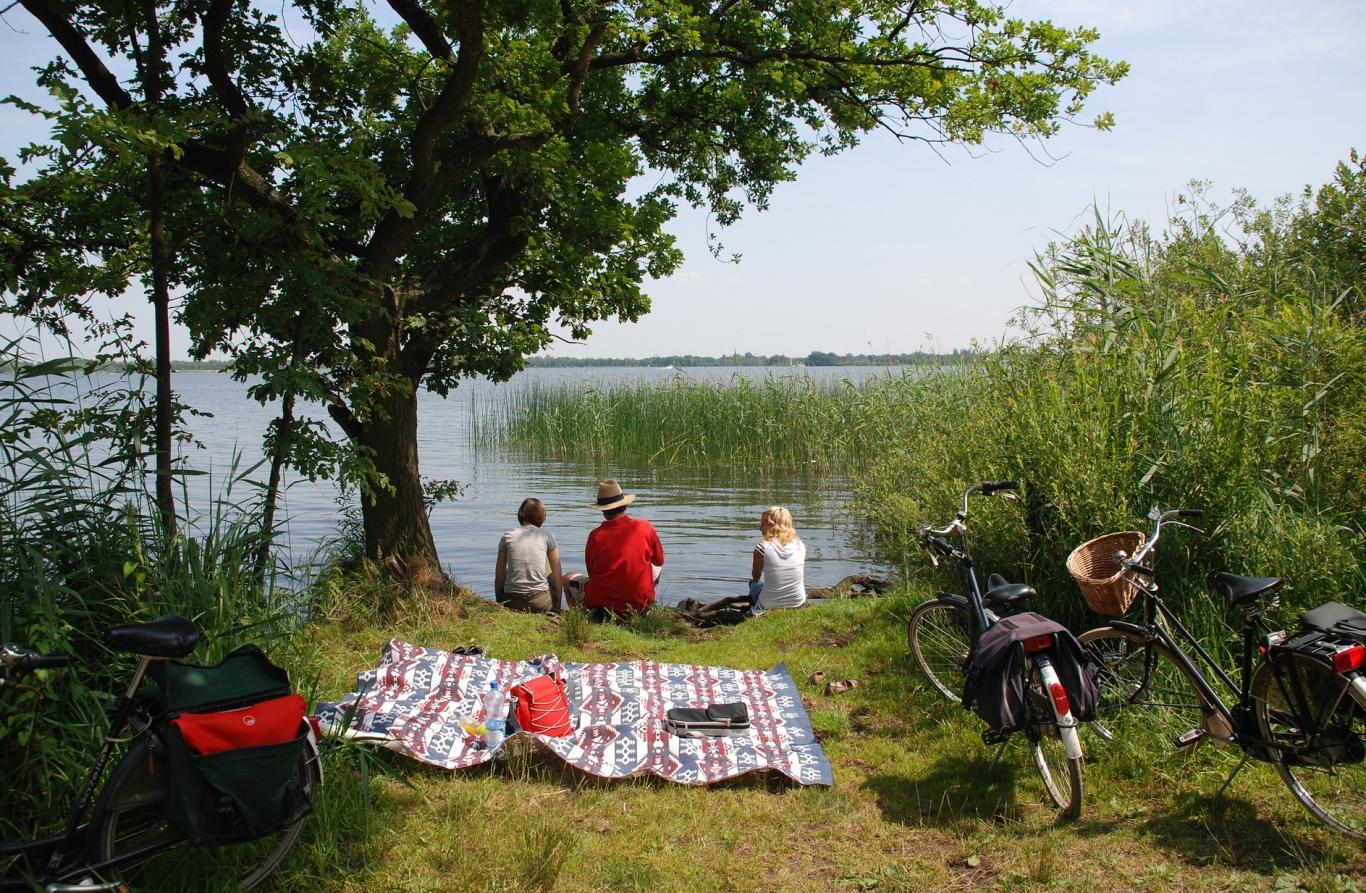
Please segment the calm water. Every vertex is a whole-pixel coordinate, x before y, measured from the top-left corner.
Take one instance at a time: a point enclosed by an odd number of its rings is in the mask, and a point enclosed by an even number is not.
[[[847,574],[886,572],[868,556],[866,543],[848,507],[848,483],[840,480],[807,481],[791,478],[760,480],[701,474],[683,469],[634,467],[518,457],[494,453],[470,443],[471,406],[532,382],[658,381],[680,374],[709,379],[765,376],[765,369],[704,368],[677,371],[658,369],[538,369],[525,371],[507,383],[467,382],[447,398],[422,394],[419,435],[421,471],[427,479],[455,479],[465,487],[460,499],[435,506],[430,519],[442,562],[454,578],[491,599],[496,545],[502,532],[516,525],[515,510],[524,496],[538,496],[548,505],[547,527],[558,540],[565,570],[582,570],[586,535],[602,516],[590,507],[599,480],[614,476],[639,497],[630,512],[655,523],[666,550],[666,568],[659,590],[659,600],[669,605],[686,597],[711,598],[744,593],[760,511],[771,504],[789,506],[808,549],[807,585],[831,585]],[[192,504],[206,506],[209,493],[221,493],[235,452],[246,467],[260,460],[261,433],[278,412],[278,405],[263,407],[246,397],[246,386],[219,372],[177,373],[174,386],[180,401],[211,416],[191,417],[187,422],[198,443],[183,452],[190,467],[209,474],[187,479]],[[294,566],[305,565],[322,540],[336,531],[339,514],[337,487],[331,482],[292,481],[285,495],[285,548]],[[886,369],[798,369],[773,374],[809,374],[836,379],[885,374]],[[234,493],[245,500],[254,494],[242,486]],[[265,480],[264,466],[252,477]]]

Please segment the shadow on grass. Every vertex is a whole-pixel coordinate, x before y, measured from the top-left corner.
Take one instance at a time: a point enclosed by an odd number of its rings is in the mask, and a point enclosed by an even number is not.
[[[500,777],[512,781],[544,785],[553,790],[607,790],[625,786],[667,790],[686,786],[650,773],[628,777],[606,777],[594,775],[568,763],[554,753],[521,739],[508,739],[508,754],[505,758],[458,770],[450,770],[384,752],[398,780],[423,778],[431,779]],[[776,770],[762,768],[706,785],[709,790],[754,790],[779,793],[804,787],[798,782]]]
[[[1226,864],[1268,875],[1299,868],[1307,863],[1331,861],[1331,854],[1317,841],[1293,837],[1260,814],[1254,803],[1235,795],[1216,797],[1200,792],[1188,792],[1175,797],[1165,811],[1150,816],[1139,823],[1139,830],[1192,865]]]
[[[1018,762],[1019,751],[1010,747],[1000,761],[993,766],[990,754],[948,755],[939,758],[927,775],[878,775],[869,777],[863,786],[875,795],[878,806],[887,820],[909,826],[933,826],[951,829],[961,828],[983,819],[1010,823],[1020,818],[1022,811],[1018,796],[1034,796],[1028,788],[1021,792],[1016,781],[1020,772],[1029,770]]]

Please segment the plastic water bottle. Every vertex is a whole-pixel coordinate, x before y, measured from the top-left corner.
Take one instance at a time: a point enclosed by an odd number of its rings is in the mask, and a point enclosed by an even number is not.
[[[506,722],[507,704],[505,694],[499,687],[497,682],[491,682],[489,690],[484,696],[486,744],[489,750],[494,752],[500,746],[506,736]]]

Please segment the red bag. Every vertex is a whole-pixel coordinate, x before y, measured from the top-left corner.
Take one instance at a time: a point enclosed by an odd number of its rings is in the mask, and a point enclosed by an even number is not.
[[[198,755],[207,755],[229,750],[283,743],[294,739],[299,733],[307,702],[301,695],[295,693],[234,710],[198,714],[185,713],[170,722],[178,728],[187,746]]]
[[[554,676],[543,675],[525,681],[511,688],[511,696],[516,699],[515,716],[519,727],[524,731],[555,737],[565,737],[573,732],[564,684],[558,674]]]

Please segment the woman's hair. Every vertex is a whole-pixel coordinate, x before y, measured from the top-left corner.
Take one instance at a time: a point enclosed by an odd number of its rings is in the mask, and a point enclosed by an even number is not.
[[[529,497],[522,502],[517,513],[517,518],[520,524],[531,524],[540,528],[545,522],[547,515],[546,509],[542,501],[534,497]]]
[[[791,513],[786,508],[775,506],[763,511],[760,522],[768,525],[768,529],[764,535],[765,540],[775,540],[785,545],[797,539]]]

